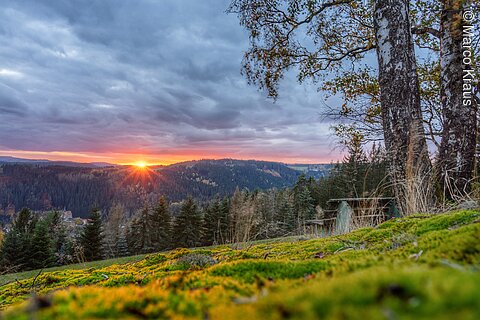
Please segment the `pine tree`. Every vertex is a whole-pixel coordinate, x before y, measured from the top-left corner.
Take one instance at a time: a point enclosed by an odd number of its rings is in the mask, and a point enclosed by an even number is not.
[[[297,203],[298,223],[299,226],[303,226],[306,220],[314,219],[315,215],[315,210],[314,201],[312,197],[308,188],[303,188],[299,194],[298,194],[296,199]]]
[[[29,269],[30,261],[30,245],[29,238],[23,234],[12,230],[7,233],[3,242],[0,255],[1,255],[1,261],[2,269],[6,271],[11,272],[25,270]]]
[[[188,197],[183,203],[179,215],[175,220],[173,231],[173,236],[174,244],[178,247],[195,247],[201,245],[202,231],[202,218],[197,206],[192,197]]]
[[[222,243],[222,230],[224,223],[224,218],[222,209],[221,204],[219,199],[216,199],[209,203],[204,210],[204,223],[203,227],[204,231],[203,240],[203,244],[206,245],[218,244]]]
[[[344,197],[362,197],[366,191],[364,187],[364,181],[366,177],[367,162],[367,158],[363,149],[362,145],[365,141],[363,135],[357,132],[352,132],[345,138],[344,143],[347,149],[347,154],[343,160],[341,168],[343,179]]]
[[[278,197],[277,201],[278,205],[276,220],[281,223],[281,232],[284,234],[280,234],[280,236],[288,233],[294,230],[296,225],[296,221],[295,216],[293,202],[293,197],[290,190],[283,190],[278,193],[277,197]]]
[[[100,212],[98,209],[93,209],[88,220],[88,222],[83,231],[80,238],[81,247],[82,247],[85,260],[88,261],[101,260],[103,255],[103,243],[102,224]]]
[[[46,222],[48,226],[48,230],[49,236],[51,240],[51,247],[54,254],[56,256],[57,264],[63,264],[62,260],[64,260],[62,256],[64,255],[64,248],[63,248],[65,244],[67,239],[66,228],[61,219],[60,213],[57,211],[51,211],[46,218]]]
[[[124,257],[129,255],[130,254],[125,230],[122,229],[119,233],[119,237],[116,243],[115,250],[116,256],[119,257]]]
[[[13,271],[27,270],[32,268],[32,252],[31,239],[33,235],[36,222],[36,220],[29,209],[25,208],[20,211],[20,213],[14,223],[11,231],[7,233],[3,242],[2,245],[0,254],[2,262],[2,268],[6,270]]]
[[[128,243],[129,251],[136,254],[152,252],[155,251],[151,239],[151,228],[149,224],[151,216],[149,207],[146,204],[143,209],[137,213],[131,221],[128,233]]]
[[[220,233],[219,237],[220,239],[220,243],[227,243],[229,238],[229,234],[230,214],[229,216],[230,208],[230,202],[228,197],[224,197],[224,198],[221,203],[220,208],[221,215],[220,228]]]
[[[145,234],[142,232],[144,224],[139,216],[134,216],[131,220],[128,227],[127,237],[128,249],[132,254],[138,254],[142,253]]]
[[[165,250],[171,247],[172,228],[171,221],[171,216],[169,210],[168,203],[165,197],[161,197],[158,202],[153,211],[151,217],[151,221],[149,221],[150,229],[149,233],[152,238],[152,245],[155,251]]]
[[[308,181],[303,173],[298,179],[297,183],[294,187],[294,206],[296,214],[296,223],[297,227],[303,227],[306,220],[313,219],[315,215],[315,202],[311,195],[308,185]]]
[[[37,222],[32,239],[32,255],[31,259],[30,266],[35,269],[50,267],[54,264],[55,260],[54,252],[52,243],[53,243],[49,229],[50,225],[48,219]]]
[[[20,233],[27,234],[32,234],[34,230],[36,222],[36,220],[31,212],[28,208],[23,208],[19,213],[18,217],[15,221],[13,228],[16,231]]]

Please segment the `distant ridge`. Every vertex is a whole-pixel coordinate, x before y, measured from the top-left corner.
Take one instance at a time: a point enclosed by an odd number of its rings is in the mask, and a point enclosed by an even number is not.
[[[44,159],[32,159],[20,158],[9,156],[0,156],[0,164],[3,163],[16,164],[14,163],[21,164],[30,164],[42,166],[58,166],[75,167],[98,168],[115,166],[117,165],[104,162],[100,162],[84,163],[69,161],[55,161]]]

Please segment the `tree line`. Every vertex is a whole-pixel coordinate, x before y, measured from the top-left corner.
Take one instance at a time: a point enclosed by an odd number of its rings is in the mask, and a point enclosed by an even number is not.
[[[361,148],[352,145],[343,162],[335,165],[330,175],[317,180],[301,175],[293,187],[289,188],[250,191],[237,188],[231,197],[215,197],[212,201],[200,202],[189,196],[178,205],[170,202],[163,196],[154,201],[148,200],[132,217],[121,203],[113,206],[103,215],[99,209],[93,209],[85,225],[74,229],[68,228],[57,212],[53,211],[42,217],[38,217],[28,209],[22,209],[15,220],[12,229],[5,235],[0,248],[0,263],[2,272],[9,272],[51,267],[51,266],[155,252],[181,247],[193,247],[236,243],[305,233],[306,221],[319,217],[322,208],[326,208],[330,198],[363,196],[377,194],[387,195],[392,192],[385,184],[386,165],[384,152],[380,149],[374,148],[370,154],[365,154]]]
[[[148,194],[155,198],[165,194],[171,201],[182,201],[188,194],[201,201],[211,199],[217,194],[224,196],[232,194],[237,185],[243,188],[256,188],[265,189],[293,185],[299,173],[283,164],[263,161],[225,160],[204,160],[156,168],[156,167],[140,170],[134,167],[124,166],[101,168],[50,166],[42,166],[30,164],[0,164],[0,210],[12,204],[19,209],[27,207],[33,210],[51,210],[55,208],[66,208],[78,216],[87,217],[93,205],[104,211],[109,210],[115,203],[120,203],[132,213],[143,204],[143,197]],[[268,171],[278,173],[278,175],[269,174]]]

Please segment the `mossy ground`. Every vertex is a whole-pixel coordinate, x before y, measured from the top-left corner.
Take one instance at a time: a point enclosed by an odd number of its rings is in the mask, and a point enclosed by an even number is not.
[[[58,266],[44,269],[42,273],[65,270],[69,269],[79,269],[100,268],[108,266],[115,264],[123,264],[132,262],[136,262],[144,258],[147,255],[143,254],[141,255],[132,256],[117,258],[109,259],[97,261],[87,262],[62,266]],[[13,281],[26,279],[35,277],[39,272],[41,270],[32,270],[28,271],[0,275],[0,287],[8,283]]]
[[[4,310],[3,317],[10,319],[21,319],[140,318],[273,319],[289,318],[300,319],[332,318],[337,319],[401,319],[405,318],[480,319],[480,211],[458,211],[436,215],[419,215],[389,221],[375,228],[364,228],[345,235],[309,240],[289,239],[283,242],[268,242],[245,246],[241,249],[223,246],[193,250],[181,249],[159,254],[150,255],[139,261],[102,267],[72,270],[67,269],[43,273],[35,279],[29,278],[0,287],[0,305]]]

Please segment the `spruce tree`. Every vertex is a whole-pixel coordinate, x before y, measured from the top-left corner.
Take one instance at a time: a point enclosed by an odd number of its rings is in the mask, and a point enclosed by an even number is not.
[[[54,252],[52,244],[53,242],[51,236],[49,232],[49,220],[42,220],[38,222],[37,221],[32,239],[31,249],[32,253],[30,266],[35,269],[50,267],[54,264],[55,260]]]
[[[304,188],[301,191],[297,196],[297,206],[298,212],[297,210],[298,216],[299,226],[303,225],[305,222],[305,220],[309,220],[314,218],[315,216],[315,211],[314,200],[311,196],[310,192],[308,188]]]
[[[34,228],[35,228],[36,220],[29,209],[25,208],[20,211],[20,212],[14,223],[11,231],[7,233],[3,242],[0,253],[2,264],[2,269],[12,271],[28,270],[32,268],[32,245],[31,245]]]
[[[175,220],[173,232],[173,236],[174,244],[178,247],[195,247],[201,245],[202,230],[202,218],[192,197],[188,197],[182,204],[179,216]]]
[[[309,182],[303,173],[298,179],[297,183],[294,187],[294,205],[296,213],[297,227],[303,227],[306,220],[314,218],[315,214],[315,202],[311,195],[309,188]]]
[[[128,246],[130,252],[136,254],[152,252],[154,250],[151,239],[151,228],[150,224],[151,220],[151,216],[150,211],[148,205],[145,205],[143,209],[137,213],[131,221],[128,233]]]
[[[101,260],[102,258],[103,245],[102,224],[100,212],[98,209],[93,209],[88,220],[88,222],[83,231],[80,238],[80,242],[82,247],[85,260],[88,261]]]
[[[115,246],[115,252],[117,257],[124,257],[129,255],[130,254],[128,246],[127,238],[125,230],[121,229],[123,230],[120,230],[118,239]]]
[[[154,250],[158,251],[167,249],[171,247],[172,238],[172,233],[171,216],[169,210],[167,199],[165,197],[161,197],[152,212],[150,224],[150,234],[152,238],[152,242]]]
[[[228,197],[224,197],[221,203],[220,208],[221,215],[220,228],[220,239],[221,243],[227,243],[228,241],[229,228],[230,220],[229,221],[230,215],[229,217],[230,209],[230,202]]]
[[[277,198],[278,196],[277,205],[278,203],[277,219],[281,224],[281,231],[284,233],[279,235],[281,236],[284,235],[294,230],[296,226],[295,212],[294,211],[292,196],[290,190],[283,190],[278,193]]]
[[[7,233],[3,242],[0,255],[1,255],[1,260],[2,270],[9,272],[13,272],[18,271],[25,270],[29,269],[30,261],[30,245],[29,238],[22,234],[13,230]]]
[[[61,265],[62,263],[60,256],[63,255],[63,247],[67,239],[66,228],[62,221],[59,211],[51,211],[46,218],[46,222],[48,226],[48,231],[51,241],[50,240],[53,253],[57,256],[56,262]]]
[[[205,207],[204,212],[204,222],[203,229],[204,233],[203,238],[203,244],[206,245],[219,244],[223,241],[221,233],[222,233],[222,228],[224,223],[224,219],[220,201],[219,199],[215,199]]]
[[[20,233],[27,234],[32,234],[34,230],[36,222],[36,220],[31,212],[28,208],[23,208],[19,213],[19,214],[15,221],[13,226],[13,230]]]

